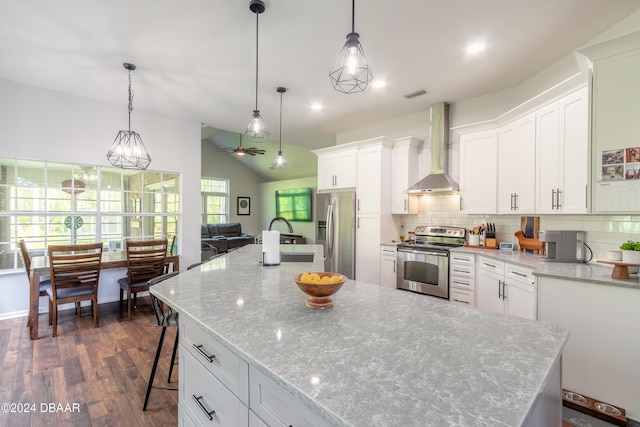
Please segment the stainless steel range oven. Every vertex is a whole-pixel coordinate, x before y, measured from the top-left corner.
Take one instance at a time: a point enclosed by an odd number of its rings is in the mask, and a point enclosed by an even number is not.
[[[409,242],[398,245],[397,252],[398,263],[397,274],[397,288],[442,298],[449,299],[449,248],[463,246],[465,238],[465,228],[438,226],[418,226],[415,231],[416,241],[413,243]]]

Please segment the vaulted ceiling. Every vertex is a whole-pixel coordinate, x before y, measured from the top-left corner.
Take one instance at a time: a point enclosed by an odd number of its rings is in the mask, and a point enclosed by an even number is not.
[[[344,0],[303,1],[297,0],[265,0],[266,10],[259,18],[259,80],[258,105],[271,132],[271,143],[266,143],[267,154],[242,160],[270,180],[309,175],[294,161],[298,154],[308,154],[308,150],[335,144],[336,133],[425,110],[434,102],[460,100],[515,86],[640,8],[640,0],[479,0],[360,0],[356,2],[355,25],[375,78],[387,81],[384,88],[369,87],[364,93],[346,95],[333,90],[327,75],[351,28],[351,2]],[[205,125],[202,136],[217,146],[237,146],[237,134],[243,132],[255,106],[255,66],[256,16],[249,9],[249,0],[94,0],[85,2],[74,0],[0,0],[0,78],[126,106],[126,73],[121,64],[129,61],[138,67],[134,74],[135,108],[198,120]],[[288,88],[283,101],[282,146],[292,166],[283,173],[268,170],[279,140],[279,85]],[[484,54],[471,57],[464,48],[475,40],[486,43]],[[422,88],[428,94],[409,100],[402,96]],[[312,103],[322,103],[323,110],[311,110]]]

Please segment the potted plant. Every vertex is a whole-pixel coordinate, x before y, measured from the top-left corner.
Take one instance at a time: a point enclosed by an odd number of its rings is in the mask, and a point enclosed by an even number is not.
[[[630,264],[640,264],[640,242],[636,241],[628,240],[621,245],[620,248],[622,252],[622,262]],[[629,270],[630,273],[638,273],[638,267],[630,267]]]

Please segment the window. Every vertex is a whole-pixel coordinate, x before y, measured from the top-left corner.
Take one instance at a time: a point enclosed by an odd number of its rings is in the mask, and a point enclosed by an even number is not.
[[[283,217],[290,221],[304,221],[309,222],[312,220],[311,207],[311,188],[300,188],[296,189],[280,190],[276,191],[276,217]]]
[[[202,198],[201,207],[201,223],[204,224],[210,223],[215,224],[228,222],[229,206],[229,181],[226,179],[212,178],[201,178],[201,194]]]
[[[159,238],[177,233],[180,216],[180,174],[174,173],[131,170],[82,165],[0,158],[0,271],[24,267],[16,245],[19,239],[25,239],[30,252],[43,254],[48,244],[64,244],[102,241],[108,249],[110,242],[122,243],[129,238]]]

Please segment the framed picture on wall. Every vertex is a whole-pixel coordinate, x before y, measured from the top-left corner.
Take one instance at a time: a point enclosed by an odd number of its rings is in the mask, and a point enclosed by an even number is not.
[[[250,215],[250,197],[237,197],[237,215]]]

